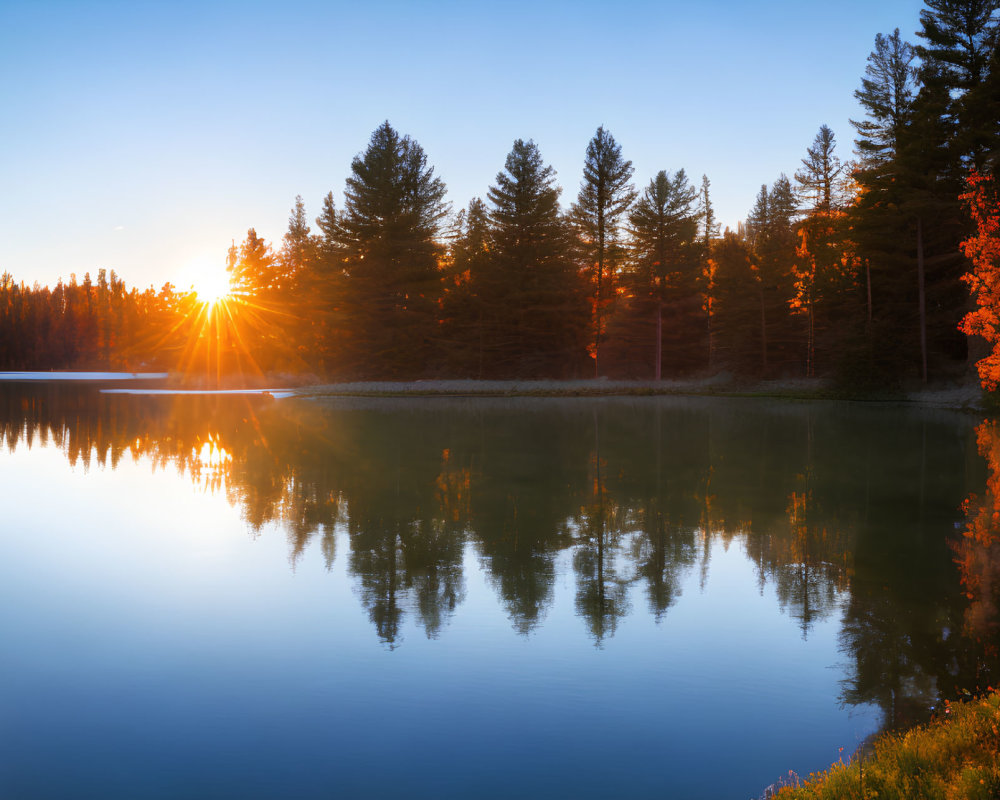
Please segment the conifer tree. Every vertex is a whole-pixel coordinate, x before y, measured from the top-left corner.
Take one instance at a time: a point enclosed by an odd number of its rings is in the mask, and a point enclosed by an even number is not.
[[[851,121],[858,135],[854,144],[861,162],[852,175],[859,189],[848,211],[848,223],[864,273],[865,316],[863,345],[852,350],[849,357],[862,364],[852,368],[856,380],[869,383],[897,368],[900,359],[892,345],[894,338],[874,329],[891,319],[896,327],[909,313],[904,299],[909,292],[899,292],[898,276],[908,273],[912,259],[906,220],[900,212],[903,187],[898,176],[901,143],[905,142],[917,89],[914,47],[900,37],[898,28],[890,35],[877,34],[861,85],[854,95],[866,112],[865,120]],[[880,314],[874,313],[877,301]]]
[[[715,287],[715,263],[712,259],[712,246],[719,231],[710,197],[710,182],[707,175],[703,175],[699,200],[698,215],[701,221],[700,248],[700,268],[699,281],[701,289],[702,309],[705,315],[706,327],[708,369],[713,367],[713,337],[712,322]]]
[[[231,354],[235,361],[227,367],[219,364],[216,369],[230,369],[242,373],[259,373],[271,371],[287,371],[300,368],[301,364],[292,330],[295,319],[291,309],[292,296],[290,282],[280,255],[276,255],[266,241],[250,228],[245,239],[238,248],[234,243],[229,249],[227,264],[234,296],[238,301],[229,311],[222,335],[232,327],[233,334],[240,344]],[[228,340],[222,346],[228,350]]]
[[[675,370],[689,371],[701,365],[698,354],[705,350],[692,344],[701,337],[704,328],[699,322],[700,301],[699,286],[701,256],[699,237],[698,191],[689,184],[685,171],[680,168],[674,175],[662,170],[647,185],[629,214],[630,254],[627,281],[628,305],[617,322],[618,350],[632,349],[639,354],[644,367],[636,376],[661,378],[664,361]]]
[[[800,191],[815,211],[830,212],[840,199],[837,195],[838,180],[844,169],[840,159],[835,155],[836,143],[832,130],[824,124],[819,129],[812,146],[807,149],[807,156],[802,160],[803,168],[795,173],[795,180],[801,187]]]
[[[286,288],[273,301],[288,321],[286,328],[293,337],[298,359],[316,372],[325,372],[326,364],[325,352],[327,323],[322,269],[320,262],[321,239],[311,233],[302,197],[297,195],[278,257],[283,272],[282,281]]]
[[[495,311],[489,320],[487,332],[493,348],[490,372],[512,377],[563,376],[578,374],[586,352],[587,315],[583,285],[572,258],[570,227],[560,212],[553,167],[545,165],[534,141],[516,140],[494,185],[488,191],[491,244],[490,258],[483,268],[483,292],[489,292]]]
[[[896,157],[900,140],[905,131],[916,90],[916,71],[913,64],[916,54],[911,44],[902,39],[898,27],[889,35],[877,34],[874,49],[869,56],[861,87],[853,94],[865,110],[866,118],[859,121],[850,120],[858,135],[855,145],[861,160],[862,175],[869,171],[874,174],[866,181],[870,184]]]
[[[333,271],[339,268],[339,258],[341,254],[338,242],[339,240],[337,224],[338,220],[333,193],[329,192],[324,198],[322,211],[315,221],[319,230],[318,239],[318,255],[324,271]]]
[[[713,249],[713,261],[715,265],[716,296],[714,324],[718,361],[732,370],[743,373],[757,371],[756,366],[762,362],[767,328],[762,322],[762,311],[759,269],[749,243],[749,238],[727,230]],[[766,186],[761,190],[766,194]]]
[[[436,322],[436,305],[440,292],[438,263],[442,250],[438,240],[441,223],[447,212],[444,184],[429,166],[423,149],[408,136],[400,136],[387,121],[373,132],[367,150],[354,159],[346,182],[344,210],[338,215],[331,237],[343,260],[345,275],[343,290],[343,372],[371,377],[413,377],[424,372],[429,363]]]
[[[753,257],[754,293],[758,306],[757,328],[753,339],[759,343],[760,373],[765,374],[778,369],[786,371],[798,360],[797,351],[798,333],[790,318],[788,304],[794,294],[792,272],[795,255],[795,239],[793,224],[798,211],[796,199],[788,178],[782,173],[769,188],[763,185],[748,216],[745,228],[745,240]],[[722,279],[733,270],[725,270],[718,280]]]
[[[623,159],[620,147],[610,133],[600,126],[587,146],[582,182],[578,198],[570,212],[579,234],[588,270],[592,272],[594,315],[594,359],[596,376],[601,373],[600,354],[607,308],[614,296],[617,271],[624,252],[619,239],[620,223],[637,195],[630,181],[634,170],[631,162]]]
[[[254,228],[250,228],[245,239],[238,248],[233,244],[229,251],[227,263],[231,284],[238,293],[246,297],[258,298],[262,295],[266,295],[276,288],[281,271],[277,266],[277,260],[269,244],[262,238],[258,236]]]
[[[990,72],[996,56],[1000,31],[1000,0],[925,0],[927,8],[920,11],[921,30],[916,33],[924,42],[915,49],[921,60],[920,77],[924,87],[943,90],[944,108],[943,118],[948,129],[947,148],[950,153],[949,166],[952,171],[961,172],[966,167],[984,169],[987,154],[995,150],[997,136],[1000,131],[1000,97],[993,91],[983,91],[995,87]]]
[[[301,196],[297,196],[291,213],[289,217],[287,230],[283,237],[282,248],[279,256],[286,276],[294,278],[304,271],[312,269],[316,258],[317,242],[311,234],[307,219],[303,200]]]
[[[502,310],[495,308],[490,292],[490,226],[488,209],[483,201],[477,196],[457,216],[451,250],[450,269],[445,281],[445,289],[442,304],[442,322],[443,360],[450,374],[482,378],[489,365],[486,363],[488,347],[486,339],[489,321],[502,316]]]
[[[899,143],[895,180],[903,187],[899,207],[911,245],[910,263],[915,265],[916,330],[919,334],[919,371],[925,383],[934,369],[965,361],[968,352],[965,340],[957,335],[957,326],[966,304],[966,294],[959,278],[966,267],[958,246],[969,230],[958,201],[967,168],[986,166],[998,126],[996,98],[990,98],[990,64],[996,52],[999,0],[927,0],[917,35],[924,41],[914,49],[921,60],[918,76],[921,83],[904,136]]]
[[[797,230],[798,240],[792,272],[794,293],[789,300],[792,311],[806,319],[805,375],[815,375],[816,365],[817,338],[825,338],[834,331],[834,320],[842,309],[845,292],[850,292],[854,264],[846,259],[843,181],[844,167],[835,153],[836,145],[834,134],[827,125],[822,125],[803,162],[803,169],[795,176],[803,191],[807,204]]]

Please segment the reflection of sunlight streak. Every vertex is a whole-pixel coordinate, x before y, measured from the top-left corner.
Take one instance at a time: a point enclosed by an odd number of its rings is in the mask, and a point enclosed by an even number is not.
[[[189,465],[192,480],[197,490],[203,493],[216,493],[227,488],[229,474],[233,460],[232,454],[223,447],[218,436],[210,434],[199,446],[192,447]]]

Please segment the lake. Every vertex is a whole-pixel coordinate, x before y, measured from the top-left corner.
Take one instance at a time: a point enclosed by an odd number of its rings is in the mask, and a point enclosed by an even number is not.
[[[791,770],[803,776],[848,756],[877,731],[926,719],[942,701],[996,682],[996,619],[970,583],[970,572],[996,569],[963,532],[979,508],[991,509],[998,438],[990,423],[963,413],[900,406],[712,398],[492,399],[299,399],[101,394],[96,386],[0,385],[0,485],[5,503],[0,548],[0,791],[3,798],[396,797],[749,798]]]

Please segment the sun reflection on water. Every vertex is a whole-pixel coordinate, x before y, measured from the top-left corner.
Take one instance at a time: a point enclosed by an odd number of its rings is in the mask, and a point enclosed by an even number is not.
[[[226,488],[227,478],[233,459],[232,454],[223,447],[217,434],[209,434],[207,438],[201,442],[200,447],[196,446],[192,447],[189,465],[192,480],[198,490],[202,492],[215,492]]]

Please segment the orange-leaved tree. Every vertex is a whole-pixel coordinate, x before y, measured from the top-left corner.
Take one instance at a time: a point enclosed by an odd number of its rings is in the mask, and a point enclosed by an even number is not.
[[[964,505],[967,516],[967,525],[961,539],[952,544],[961,579],[969,604],[965,614],[966,633],[984,645],[988,653],[997,655],[1000,629],[1000,427],[995,420],[982,422],[976,429],[979,453],[986,459],[990,472],[984,497],[970,496]]]
[[[960,328],[965,334],[982,336],[992,348],[990,353],[976,364],[983,388],[993,391],[1000,385],[1000,206],[996,184],[992,177],[973,171],[967,179],[968,191],[960,197],[965,203],[976,229],[975,233],[961,243],[962,251],[972,263],[972,269],[961,277],[969,286],[977,307],[963,318]]]

